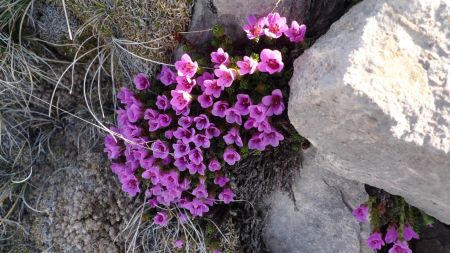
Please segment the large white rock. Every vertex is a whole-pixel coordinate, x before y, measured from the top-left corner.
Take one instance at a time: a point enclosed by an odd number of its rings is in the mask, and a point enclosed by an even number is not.
[[[329,169],[342,176],[378,187],[405,197],[407,201],[450,225],[450,66],[450,0],[366,0],[354,7],[330,28],[314,45],[295,61],[295,72],[290,83],[291,89],[289,108],[289,116],[292,123],[300,133],[311,141],[323,155],[322,162]]]
[[[371,252],[367,246],[366,239],[369,234],[369,224],[358,223],[351,214],[352,210],[361,203],[367,201],[368,197],[362,184],[340,177],[320,167],[316,160],[318,156],[315,148],[310,148],[305,152],[303,166],[298,177],[293,185],[293,194],[295,198],[296,204],[285,194],[278,192],[269,197],[270,210],[266,222],[264,233],[264,240],[271,253],[307,253],[311,252],[320,253],[333,253],[337,252],[354,253],[362,253]]]

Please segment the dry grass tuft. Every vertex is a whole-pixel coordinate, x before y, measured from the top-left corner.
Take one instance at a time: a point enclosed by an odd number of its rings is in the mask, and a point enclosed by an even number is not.
[[[139,1],[87,0],[51,0],[43,3],[39,0],[16,0],[12,1],[0,1],[0,247],[1,251],[23,250],[22,244],[30,234],[27,228],[21,225],[24,209],[38,211],[26,201],[26,196],[31,187],[29,181],[33,174],[33,168],[45,152],[48,157],[54,155],[48,141],[54,133],[63,129],[69,118],[75,118],[85,122],[82,129],[77,129],[79,138],[78,146],[88,146],[87,150],[97,145],[101,133],[114,119],[111,112],[114,111],[116,83],[131,83],[132,76],[138,72],[154,73],[159,66],[170,61],[171,53],[179,43],[175,38],[178,31],[184,31],[189,23],[191,5],[188,1],[176,0]],[[60,7],[64,12],[69,40],[56,42],[39,36],[36,32],[36,17],[32,14],[37,3],[45,6],[50,2]],[[142,247],[150,247],[148,241],[141,240]],[[72,26],[74,18],[78,22],[76,27]],[[149,230],[145,223],[138,226]],[[66,101],[76,101],[72,105]]]

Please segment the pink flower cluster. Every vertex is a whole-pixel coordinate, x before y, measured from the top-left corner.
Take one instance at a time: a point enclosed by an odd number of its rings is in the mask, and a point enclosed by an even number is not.
[[[282,90],[274,89],[257,99],[235,87],[237,82],[249,75],[256,75],[261,72],[271,74],[282,72],[284,65],[281,52],[277,50],[263,49],[260,53],[258,60],[246,55],[235,62],[224,49],[220,48],[210,54],[211,65],[215,67],[212,72],[199,71],[198,63],[187,54],[182,55],[181,59],[174,63],[175,70],[165,65],[153,83],[145,74],[137,74],[134,81],[137,92],[124,87],[116,94],[121,106],[117,111],[117,124],[105,138],[105,151],[112,162],[112,170],[118,177],[124,191],[133,197],[139,194],[144,194],[149,205],[155,209],[154,223],[165,227],[173,217],[169,210],[182,210],[176,214],[180,222],[186,222],[188,216],[197,217],[205,215],[215,203],[229,204],[234,200],[235,194],[230,186],[230,180],[222,170],[224,165],[236,165],[241,159],[242,149],[263,151],[268,147],[277,147],[285,138],[272,124],[273,118],[283,114],[285,110]],[[267,34],[278,34],[271,18],[267,18],[268,22]],[[161,85],[161,93],[148,92],[157,85]],[[182,241],[178,241],[174,244],[177,248],[182,246]],[[280,32],[289,33],[282,26]],[[229,87],[233,92],[227,91]]]
[[[247,37],[252,40],[257,40],[260,36],[264,35],[271,38],[280,38],[284,34],[292,42],[296,43],[301,42],[304,40],[306,32],[306,27],[304,24],[300,25],[295,21],[292,21],[290,28],[287,24],[286,18],[280,16],[278,12],[273,12],[264,17],[257,18],[256,16],[249,16],[247,19],[248,23],[243,26],[244,31],[247,33]]]
[[[402,237],[399,236],[399,232],[396,224],[391,224],[387,229],[383,240],[382,233],[379,231],[375,231],[368,237],[367,242],[368,247],[374,250],[381,250],[384,245],[389,244],[393,244],[391,248],[389,249],[388,253],[412,253],[412,251],[409,247],[408,242],[413,239],[419,239],[419,235],[415,232],[411,225],[407,224],[402,226]],[[368,217],[369,212],[369,208],[367,204],[363,204],[358,207],[354,209],[352,213],[357,221],[362,222],[366,222]]]

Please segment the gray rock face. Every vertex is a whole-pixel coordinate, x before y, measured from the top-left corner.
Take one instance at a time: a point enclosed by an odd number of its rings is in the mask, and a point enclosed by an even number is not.
[[[279,192],[269,198],[272,207],[270,211],[264,235],[266,244],[272,252],[284,252],[297,253],[316,252],[320,253],[343,252],[349,253],[370,252],[366,245],[365,239],[369,232],[368,224],[362,224],[357,223],[351,213],[354,207],[367,200],[368,196],[365,192],[363,185],[340,177],[320,167],[316,161],[317,156],[315,148],[310,148],[306,152],[302,169],[293,189],[296,203],[286,196]]]
[[[213,25],[218,24],[222,25],[225,29],[226,34],[233,40],[246,37],[241,27],[246,23],[247,16],[252,15],[263,16],[273,11],[277,11],[283,16],[287,17],[288,23],[295,20],[301,23],[305,22],[308,26],[308,31],[314,34],[321,34],[328,29],[331,23],[340,17],[345,11],[348,0],[285,0],[281,1],[275,0],[249,0],[245,1],[233,0],[197,0],[195,6],[189,31],[195,33],[187,34],[187,39],[192,43],[196,45],[201,45],[206,42],[211,38],[211,33],[205,32],[195,32],[210,29]]]
[[[353,8],[330,28],[329,32],[321,38],[295,62],[295,70],[291,83],[291,92],[289,106],[289,117],[296,129],[313,143],[323,155],[321,162],[323,166],[341,176],[384,189],[390,193],[403,196],[409,202],[446,223],[450,223],[450,52],[450,2],[437,0],[399,0],[395,1],[365,0]]]

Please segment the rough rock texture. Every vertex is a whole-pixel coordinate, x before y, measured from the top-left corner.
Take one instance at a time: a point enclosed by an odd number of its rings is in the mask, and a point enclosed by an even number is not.
[[[344,252],[349,253],[370,252],[364,240],[367,236],[369,229],[368,224],[361,224],[355,221],[351,213],[354,207],[367,200],[368,196],[363,185],[340,177],[320,167],[316,162],[316,148],[309,148],[305,153],[303,167],[294,185],[295,204],[288,196],[279,192],[272,195],[269,199],[271,206],[264,235],[266,243],[271,252],[289,252],[293,253],[312,252]]]
[[[446,226],[438,222],[434,224],[432,228],[426,227],[421,228],[421,239],[416,242],[414,246],[414,253],[450,253],[450,227]]]
[[[40,213],[31,213],[30,222],[32,235],[29,239],[38,251],[55,252],[123,252],[125,243],[125,235],[120,233],[125,227],[136,206],[126,194],[120,191],[119,183],[111,174],[107,161],[100,149],[87,149],[89,136],[82,133],[84,125],[74,121],[69,123],[64,132],[56,134],[53,139],[47,162],[38,167],[36,176],[32,183],[38,187],[31,193],[33,201]],[[83,141],[78,153],[76,148],[78,135]]]
[[[224,171],[229,169],[235,176],[231,179],[236,186],[232,186],[236,191],[237,199],[246,200],[234,203],[232,209],[237,214],[235,221],[240,238],[242,252],[251,252],[266,253],[270,252],[264,242],[263,237],[263,231],[267,216],[267,212],[270,208],[272,203],[264,201],[268,196],[277,191],[285,192],[290,199],[294,199],[293,186],[296,176],[300,169],[300,165],[302,162],[302,153],[296,142],[292,139],[288,138],[277,147],[268,149],[258,154],[250,154],[243,156],[238,164],[228,168],[224,168]],[[287,130],[289,133],[295,131],[292,125]]]
[[[40,38],[49,42],[56,43],[64,43],[69,42],[69,35],[66,18],[64,14],[63,8],[48,3],[43,1],[36,1],[36,2],[33,8],[33,16],[35,23],[34,27],[36,31]],[[76,19],[71,15],[68,16],[69,20],[71,29],[73,32],[77,30],[79,26]]]
[[[320,38],[314,45],[295,61],[295,72],[290,84],[291,88],[289,108],[289,116],[292,123],[300,133],[313,143],[323,155],[321,160],[325,167],[342,176],[381,188],[391,193],[405,197],[407,201],[446,223],[450,223],[450,118],[450,25],[450,2],[437,0],[422,1],[418,0],[400,0],[394,1],[366,0],[357,5],[331,27],[327,34]]]
[[[232,0],[198,0],[195,5],[192,19],[189,31],[199,31],[209,29],[215,24],[219,24],[223,26],[227,35],[233,39],[244,38],[245,34],[242,31],[242,27],[246,22],[246,17],[250,15],[266,15],[274,10],[287,17],[289,25],[292,20],[296,20],[300,23],[306,23],[308,26],[308,33],[318,35],[326,31],[331,24],[342,15],[351,2],[348,0],[287,0],[280,1],[276,0],[250,0],[246,1]],[[200,45],[211,39],[211,33],[203,32],[196,32],[187,35],[187,39],[193,44]]]

